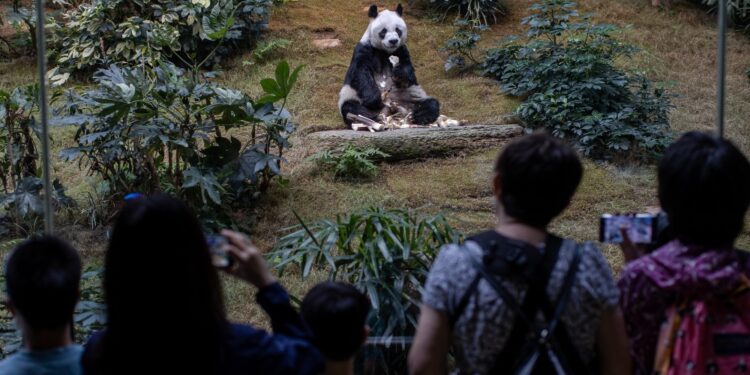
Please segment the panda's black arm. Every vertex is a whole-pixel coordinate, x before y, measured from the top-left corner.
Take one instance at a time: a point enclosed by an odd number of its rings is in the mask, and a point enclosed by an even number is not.
[[[416,76],[407,47],[404,45],[395,51],[393,55],[397,56],[399,58],[399,62],[393,72],[393,78],[397,87],[404,88],[418,85]]]
[[[371,63],[373,56],[372,48],[358,43],[351,63],[348,74],[349,85],[357,92],[363,106],[375,110],[379,110],[383,108],[381,92],[377,85],[372,68]]]

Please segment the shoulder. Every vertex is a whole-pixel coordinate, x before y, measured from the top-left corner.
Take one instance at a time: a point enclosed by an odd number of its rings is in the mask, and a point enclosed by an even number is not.
[[[567,255],[568,261],[572,261],[572,253],[570,250],[578,249],[579,254],[578,273],[576,277],[578,288],[591,298],[592,302],[603,308],[611,307],[617,305],[619,298],[619,290],[615,282],[611,267],[601,249],[595,244],[589,241],[581,243],[577,243],[571,240],[566,240],[568,251],[563,250]]]
[[[358,42],[354,49],[354,55],[357,56],[368,56],[373,54],[374,52],[374,48],[368,43],[366,43]]]

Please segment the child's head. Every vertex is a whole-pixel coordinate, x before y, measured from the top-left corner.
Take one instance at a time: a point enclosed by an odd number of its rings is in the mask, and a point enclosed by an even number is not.
[[[370,301],[366,296],[351,285],[340,282],[326,282],[317,285],[310,290],[302,302],[301,311],[302,316],[312,330],[315,337],[315,344],[328,361],[343,361],[352,358],[361,347],[367,336],[366,320],[370,309]]]
[[[670,225],[683,244],[710,247],[731,247],[743,228],[745,215],[750,204],[750,163],[738,148],[729,141],[699,132],[688,132],[666,150],[658,168],[659,197],[662,208],[668,215]]]
[[[11,254],[6,266],[6,286],[10,305],[16,315],[20,316],[26,327],[33,330],[48,330],[59,329],[70,323],[79,295],[79,288],[81,273],[81,261],[76,250],[63,240],[50,236],[33,237],[17,246]]]

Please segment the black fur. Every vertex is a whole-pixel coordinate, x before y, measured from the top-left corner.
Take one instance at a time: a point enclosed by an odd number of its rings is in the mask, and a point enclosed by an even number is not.
[[[368,17],[371,18],[376,18],[378,15],[378,9],[376,5],[371,5],[368,12]]]
[[[358,94],[361,104],[354,100],[349,100],[343,104],[341,110],[344,121],[349,127],[353,122],[345,117],[349,113],[359,114],[374,119],[383,107],[380,88],[376,84],[374,76],[385,71],[391,71],[392,66],[388,59],[392,55],[399,57],[399,63],[392,73],[393,80],[396,87],[404,89],[418,84],[407,46],[401,46],[391,54],[375,48],[368,44],[358,43],[356,47],[345,78],[345,85],[350,85]],[[428,124],[434,122],[439,115],[439,102],[433,98],[429,98],[416,104],[413,117],[416,124]]]
[[[396,12],[399,16],[403,16],[403,8],[401,4],[400,3],[397,5]]]
[[[418,102],[412,116],[415,124],[422,125],[430,124],[436,121],[439,116],[440,111],[440,107],[439,103],[436,99],[432,98],[428,98],[428,99]]]

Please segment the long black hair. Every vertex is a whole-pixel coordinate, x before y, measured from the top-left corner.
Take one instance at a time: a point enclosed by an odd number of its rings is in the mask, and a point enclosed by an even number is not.
[[[108,320],[107,327],[95,350],[94,367],[100,374],[177,373],[213,374],[217,372],[221,356],[221,344],[227,326],[221,288],[217,272],[212,265],[208,248],[200,225],[192,211],[177,199],[164,195],[145,198],[139,198],[128,202],[119,214],[114,227],[105,260],[104,286]]]

